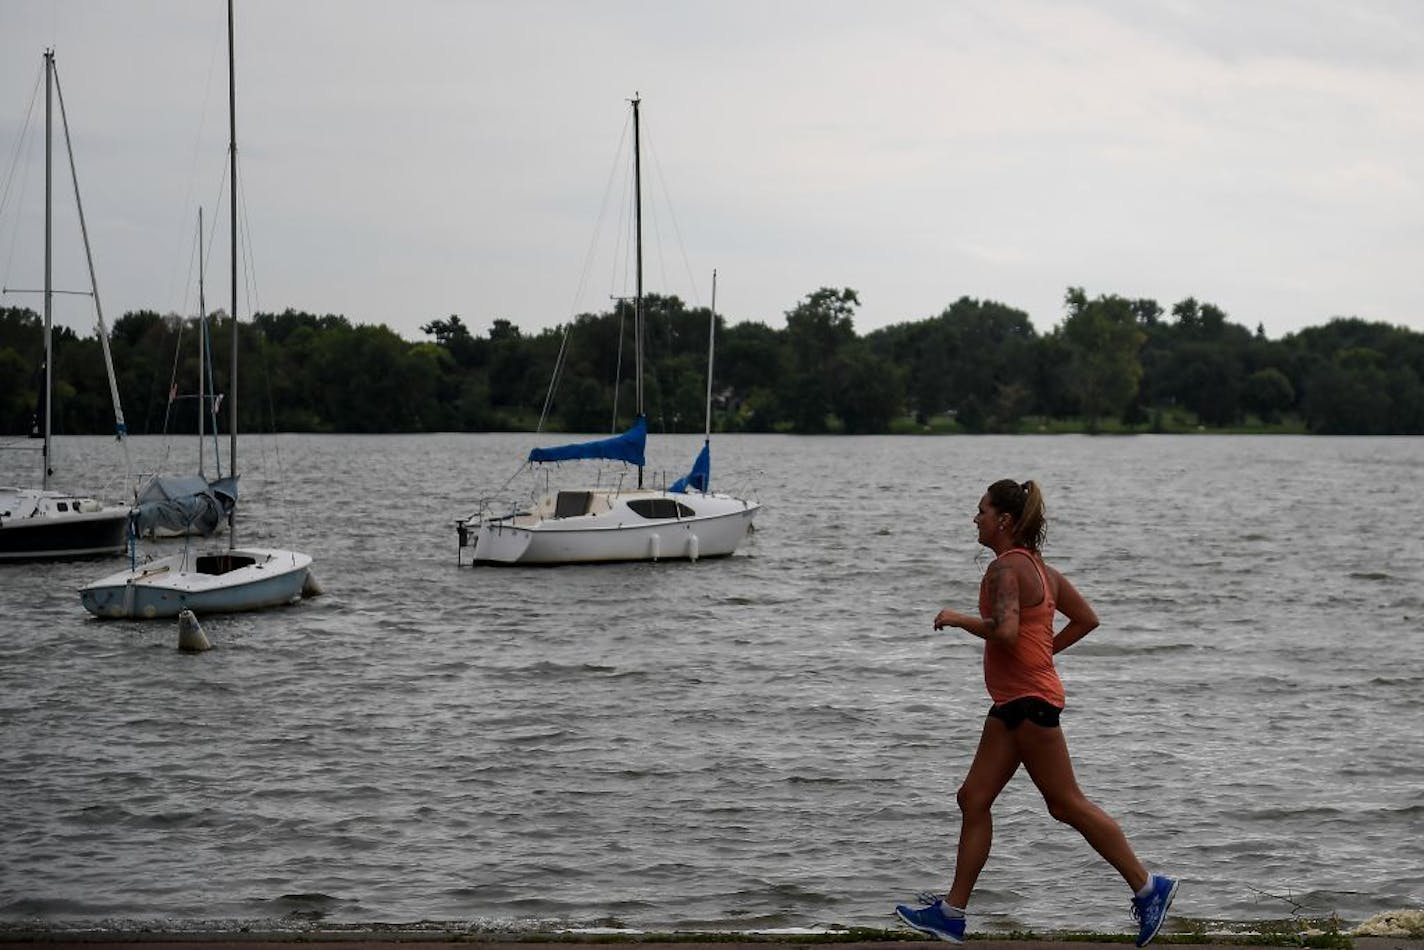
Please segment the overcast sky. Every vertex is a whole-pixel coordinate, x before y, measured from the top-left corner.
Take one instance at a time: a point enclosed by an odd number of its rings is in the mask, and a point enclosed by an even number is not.
[[[607,305],[614,277],[588,264],[607,196],[620,194],[615,163],[633,93],[644,98],[648,203],[663,209],[649,230],[648,287],[707,305],[713,268],[719,271],[717,309],[730,320],[784,325],[784,312],[822,285],[858,290],[857,331],[934,316],[962,295],[1025,309],[1043,333],[1060,321],[1066,288],[1155,299],[1165,307],[1191,295],[1274,337],[1342,315],[1424,327],[1424,4],[1414,0],[1162,0],[847,2],[840,0],[579,0],[237,0],[238,139],[258,309],[337,313],[421,340],[420,324],[455,313],[479,334],[498,316],[531,331]],[[226,143],[226,15],[223,0],[0,0],[0,175],[10,168],[46,46],[55,48],[106,317],[138,309],[191,312],[196,308],[191,271],[197,207],[218,208]],[[9,287],[39,287],[41,112],[37,112],[0,223],[0,278]],[[57,213],[56,286],[83,287],[83,264],[68,194]],[[227,306],[225,218],[209,275],[209,305]],[[92,313],[71,297],[56,310],[61,321],[87,334]],[[8,295],[0,304],[39,307],[39,298]]]

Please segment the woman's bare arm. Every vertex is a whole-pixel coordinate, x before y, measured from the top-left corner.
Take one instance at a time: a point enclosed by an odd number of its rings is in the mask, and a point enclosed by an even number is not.
[[[992,615],[987,619],[944,608],[935,618],[934,627],[937,631],[946,626],[957,627],[985,640],[998,643],[1011,649],[1017,641],[1020,615],[1018,577],[1011,565],[995,561],[986,572],[990,596]]]
[[[1098,617],[1089,603],[1063,575],[1052,568],[1048,568],[1057,586],[1056,609],[1068,618],[1069,623],[1055,635],[1053,643],[1053,653],[1059,653],[1076,643],[1099,626]]]

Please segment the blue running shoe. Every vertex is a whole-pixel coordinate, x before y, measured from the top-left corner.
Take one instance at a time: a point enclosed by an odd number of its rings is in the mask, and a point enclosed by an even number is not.
[[[911,928],[949,942],[958,944],[963,942],[966,929],[966,920],[964,916],[951,916],[946,914],[940,901],[934,899],[928,906],[917,908],[904,905],[896,905],[894,912],[899,919]]]
[[[1136,942],[1137,948],[1145,947],[1157,934],[1165,921],[1168,910],[1178,889],[1178,880],[1169,877],[1153,874],[1150,879],[1151,891],[1147,897],[1132,897],[1132,916],[1139,921],[1139,932]]]

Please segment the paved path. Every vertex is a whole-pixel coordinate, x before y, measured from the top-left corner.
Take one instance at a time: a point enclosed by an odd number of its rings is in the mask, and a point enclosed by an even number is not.
[[[943,942],[913,940],[846,940],[824,935],[741,939],[689,934],[686,939],[642,940],[638,938],[572,935],[555,939],[533,934],[528,940],[510,936],[412,931],[384,931],[358,934],[344,931],[282,934],[198,934],[142,932],[126,933],[42,934],[0,933],[0,947],[93,950],[294,950],[294,945],[315,945],[321,950],[571,950],[628,947],[632,950],[806,950],[810,947],[832,950],[948,950]],[[1132,950],[1128,941],[971,939],[965,945],[972,950]],[[1351,941],[1355,950],[1424,950],[1424,939],[1355,936]],[[1261,944],[1221,942],[1182,943],[1179,938],[1155,941],[1153,948],[1188,950],[1240,950]]]

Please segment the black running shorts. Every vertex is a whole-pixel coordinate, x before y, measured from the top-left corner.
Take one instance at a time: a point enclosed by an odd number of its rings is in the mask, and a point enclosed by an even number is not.
[[[1038,697],[1029,696],[1020,698],[1003,704],[994,704],[989,710],[988,715],[1004,722],[1008,729],[1013,730],[1026,721],[1045,728],[1055,728],[1059,726],[1062,709]]]

